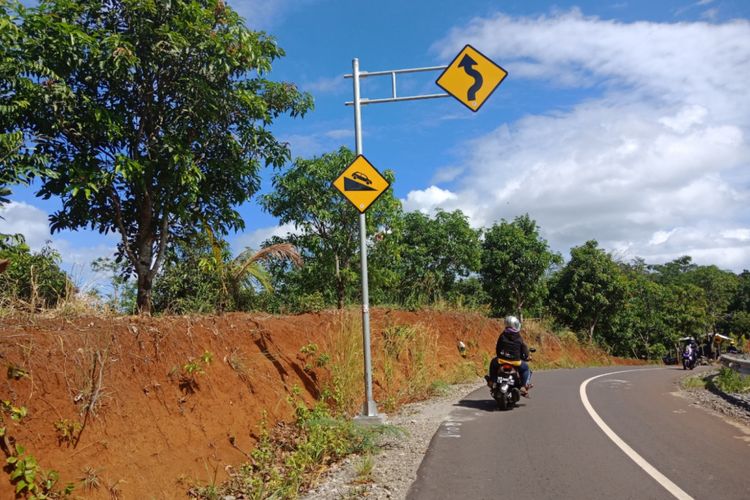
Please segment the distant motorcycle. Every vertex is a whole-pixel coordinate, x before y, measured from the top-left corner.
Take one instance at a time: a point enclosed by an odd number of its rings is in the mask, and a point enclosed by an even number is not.
[[[684,371],[688,369],[692,370],[696,367],[696,357],[695,353],[683,352],[682,357],[682,362]]]

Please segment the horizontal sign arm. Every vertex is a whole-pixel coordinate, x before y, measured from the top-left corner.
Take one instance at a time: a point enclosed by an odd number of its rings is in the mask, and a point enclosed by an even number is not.
[[[401,74],[444,70],[448,66],[434,66],[430,67],[415,68],[370,72],[359,72],[357,77],[362,78],[370,76],[391,76],[391,87],[392,93],[391,97],[385,98],[370,99],[366,98],[360,98],[359,104],[363,105],[396,102],[419,100],[432,99],[446,97],[450,97],[449,93],[432,94],[401,97],[397,96],[397,75]],[[354,105],[354,101],[349,101],[345,103],[348,107]],[[354,74],[345,74],[344,78],[353,78]]]

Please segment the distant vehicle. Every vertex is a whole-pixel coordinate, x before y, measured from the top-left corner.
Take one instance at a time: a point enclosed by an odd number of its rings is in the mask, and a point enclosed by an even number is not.
[[[363,173],[356,171],[351,175],[352,178],[363,182],[367,184],[367,185],[371,185],[372,181]]]

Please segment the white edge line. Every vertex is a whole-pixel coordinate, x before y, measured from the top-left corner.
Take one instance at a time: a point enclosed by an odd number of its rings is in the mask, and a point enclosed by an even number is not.
[[[634,370],[625,370],[607,373],[595,376],[586,380],[581,384],[579,392],[581,400],[585,408],[594,421],[606,435],[611,440],[632,460],[663,487],[676,498],[682,500],[693,500],[693,498],[654,467],[627,444],[608,426],[593,408],[586,394],[586,388],[589,382],[601,377],[623,373],[638,371],[647,371],[653,369],[638,369]]]

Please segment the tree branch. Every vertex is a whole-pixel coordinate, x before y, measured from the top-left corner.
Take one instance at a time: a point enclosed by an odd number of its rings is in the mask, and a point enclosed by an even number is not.
[[[124,251],[134,266],[137,266],[137,259],[128,242],[127,235],[122,217],[121,202],[113,186],[110,186],[110,197],[115,209],[115,222],[120,232],[122,239]]]
[[[159,243],[159,247],[156,258],[152,267],[149,271],[151,278],[153,278],[161,266],[166,253],[166,249],[168,241],[169,219],[165,209],[163,216],[161,230],[161,238]]]

